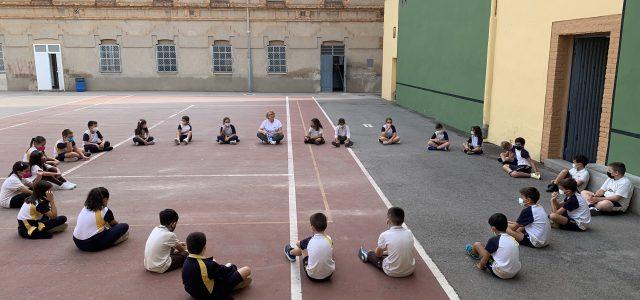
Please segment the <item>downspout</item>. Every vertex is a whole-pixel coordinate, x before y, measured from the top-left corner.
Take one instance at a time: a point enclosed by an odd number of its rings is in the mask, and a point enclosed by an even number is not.
[[[249,93],[253,93],[253,86],[252,77],[253,73],[252,64],[251,34],[250,19],[249,0],[247,0],[246,5],[246,19],[247,41],[247,49],[248,55],[247,53],[248,61],[248,67],[247,88],[247,92]]]
[[[485,80],[484,96],[483,115],[483,135],[488,138],[491,113],[491,107],[494,63],[496,31],[497,23],[497,0],[491,0],[491,11],[488,36],[487,56]]]

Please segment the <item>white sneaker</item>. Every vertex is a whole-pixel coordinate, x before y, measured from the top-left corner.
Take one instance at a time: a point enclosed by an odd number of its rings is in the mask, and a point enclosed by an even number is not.
[[[277,142],[272,140],[268,142],[272,145],[275,145],[276,143]]]
[[[232,140],[231,139],[230,144],[234,145],[238,142],[236,140]]]
[[[75,186],[72,186],[74,185],[68,182],[64,182],[60,187],[61,190],[71,190],[75,188]]]
[[[189,143],[188,139],[185,139],[181,142],[185,144],[183,145],[187,145]]]

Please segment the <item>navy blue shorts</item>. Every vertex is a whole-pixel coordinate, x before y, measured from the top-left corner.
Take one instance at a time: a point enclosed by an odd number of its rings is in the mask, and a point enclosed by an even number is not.
[[[528,234],[525,229],[524,233],[524,237],[522,241],[519,241],[519,244],[525,246],[533,248],[536,248],[531,242],[529,234]]]
[[[513,164],[509,165],[510,170],[513,171],[525,173],[531,174],[532,170],[531,166],[523,165],[516,165]]]

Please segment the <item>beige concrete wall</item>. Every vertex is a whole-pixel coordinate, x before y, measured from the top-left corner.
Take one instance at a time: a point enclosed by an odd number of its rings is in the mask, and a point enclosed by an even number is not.
[[[381,95],[384,100],[395,100],[394,95],[396,88],[396,72],[394,64],[397,57],[397,33],[399,13],[399,0],[385,0],[384,17],[384,35],[383,54],[382,77],[382,91]]]
[[[513,140],[520,135],[528,141],[526,146],[534,159],[540,159],[542,141],[545,104],[545,97],[547,90],[547,79],[552,22],[602,16],[621,14],[623,0],[566,0],[562,1],[548,0],[538,1],[498,1],[495,48],[489,124],[490,125],[488,141],[499,144],[502,140]]]
[[[61,44],[66,90],[74,90],[74,76],[86,77],[89,90],[175,90],[246,91],[248,71],[245,9],[200,8],[195,3],[183,3],[189,7],[152,8],[140,9],[135,8],[89,7],[73,9],[63,6],[53,9],[49,7],[26,8],[22,7],[0,7],[0,35],[5,41],[5,59],[7,66],[7,85],[10,90],[35,90],[36,84],[32,44],[47,42]],[[254,9],[251,14],[252,24],[251,38],[253,61],[253,75],[255,91],[320,92],[320,47],[323,41],[339,41],[345,44],[347,60],[347,87],[349,92],[379,92],[381,88],[382,42],[382,0],[357,1],[349,0],[344,5],[356,4],[365,8],[351,7],[342,11],[331,9],[322,9],[301,17],[300,10],[285,8]],[[211,46],[215,40],[229,40],[233,48],[233,74],[212,74]],[[99,73],[99,43],[105,39],[116,40],[121,48],[121,73]],[[162,39],[173,40],[176,44],[178,72],[172,74],[156,73],[155,46]],[[267,46],[270,40],[283,40],[287,46],[287,74],[267,74]],[[320,5],[317,0],[309,1],[287,1],[288,5]],[[367,59],[374,59],[374,68],[367,68]],[[265,1],[251,1],[256,6]],[[139,1],[130,4],[144,4]]]

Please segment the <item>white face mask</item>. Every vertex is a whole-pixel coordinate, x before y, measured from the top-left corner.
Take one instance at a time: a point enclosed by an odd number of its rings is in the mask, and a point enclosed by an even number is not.
[[[92,131],[93,133],[94,131],[94,133],[98,131],[98,127],[97,126],[93,128]]]
[[[522,207],[526,206],[525,205],[525,202],[523,198],[519,197],[518,200],[518,204]]]
[[[472,136],[475,135],[475,134],[472,130],[470,133]]]
[[[227,122],[224,123],[225,126],[229,126],[231,124]]]
[[[572,164],[572,168],[576,169],[574,168],[576,168],[576,164],[574,164],[576,163]]]
[[[559,189],[558,192],[560,195],[565,195],[565,191],[561,189]]]

